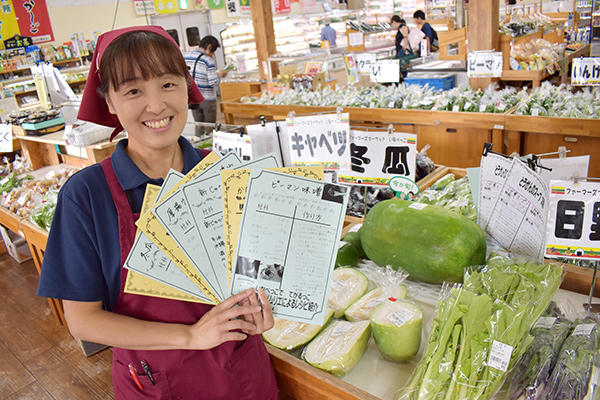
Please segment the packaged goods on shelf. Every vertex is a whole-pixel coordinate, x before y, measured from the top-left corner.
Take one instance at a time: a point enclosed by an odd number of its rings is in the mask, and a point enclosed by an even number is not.
[[[516,63],[511,61],[511,69],[536,70],[540,70],[547,69],[550,74],[560,69],[559,61],[564,57],[566,44],[553,44],[544,39],[535,39],[526,43],[518,43],[513,45],[511,51],[511,57]]]
[[[524,91],[520,92],[521,98],[514,112],[515,115],[528,115],[573,118],[581,118],[596,119],[600,118],[600,89],[596,88],[592,89],[586,88],[580,91],[573,92],[570,86],[566,85],[554,86],[549,82],[545,82],[538,88],[534,88],[528,93]]]
[[[72,125],[68,125],[65,129],[64,134],[64,138],[68,145],[83,147],[96,143],[108,140],[114,129],[109,127],[99,125],[88,122],[79,121],[79,123]]]
[[[437,205],[465,216],[475,222],[477,221],[477,209],[474,203],[467,176],[456,180],[454,174],[450,173],[436,181],[431,187],[421,192],[415,199],[416,202],[421,203]]]

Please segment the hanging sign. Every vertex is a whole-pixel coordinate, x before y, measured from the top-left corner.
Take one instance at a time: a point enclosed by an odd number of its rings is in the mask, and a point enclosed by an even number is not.
[[[351,168],[338,172],[338,182],[348,184],[370,186],[386,186],[390,184],[390,178],[401,177],[414,181],[415,177],[417,146],[417,136],[413,134],[397,132],[381,131],[364,131],[354,129],[350,130],[351,147]]]
[[[236,153],[242,161],[248,161],[252,159],[252,149],[250,135],[241,135],[238,133],[233,133],[214,131],[213,134],[213,151],[223,156],[231,152]]]
[[[45,0],[13,0],[12,2],[19,29],[20,35],[31,37],[34,44],[46,42],[54,41],[52,29],[47,7]],[[0,4],[4,5],[4,0]]]
[[[8,153],[13,151],[12,128],[13,127],[9,124],[0,123],[0,152],[4,153]]]
[[[349,47],[359,47],[364,46],[364,36],[362,32],[349,32],[348,35],[348,43]]]
[[[175,0],[154,0],[154,3],[156,11],[160,14],[167,14],[176,13],[179,11],[176,3]]]
[[[2,22],[0,25],[0,47],[2,49],[3,41],[15,35],[19,34],[19,28],[13,6],[10,1],[8,3],[0,2],[0,18]]]
[[[251,16],[251,9],[250,0],[239,0],[240,6],[240,12],[242,16]]]
[[[548,213],[548,192],[547,187],[542,178],[525,164],[517,158],[513,158],[504,183],[484,229],[497,244],[514,253],[526,256],[541,262],[545,251],[545,242]]]
[[[354,55],[356,63],[357,70],[360,75],[371,75],[371,67],[376,61],[376,55],[371,53],[359,53]]]
[[[502,52],[494,52],[485,51],[481,52],[468,53],[467,64],[467,74],[469,78],[478,78],[501,77],[502,75],[503,63]]]
[[[291,5],[290,0],[272,0],[273,9],[275,13],[275,14],[279,14],[290,13],[291,11]]]
[[[154,1],[144,0],[142,1],[134,1],[134,3],[136,15],[149,15],[156,14],[156,10],[155,8]]]
[[[228,18],[237,17],[241,17],[241,13],[240,4],[239,0],[225,0],[225,5],[227,13]]]
[[[371,82],[384,83],[396,83],[400,82],[400,65],[398,59],[391,60],[380,60],[371,65],[370,78]]]
[[[583,58],[575,58],[572,62],[572,69],[571,82],[573,85],[590,86],[596,86],[600,85],[600,57],[587,57]]]
[[[335,114],[329,114],[295,117],[290,117],[286,119],[292,166],[322,166],[327,170],[350,170],[349,114],[345,113]]]
[[[581,182],[576,184],[572,181],[552,180],[551,184],[549,214],[546,241],[546,257],[560,257],[595,260],[600,260],[600,182]]]
[[[224,8],[225,6],[225,0],[208,0],[208,5],[210,9],[217,9]]]
[[[356,66],[353,55],[347,55],[345,56],[344,57],[344,61],[346,66],[348,78],[348,84],[353,84],[358,81],[358,74]]]
[[[413,181],[407,178],[397,176],[391,179],[389,183],[390,188],[396,192],[396,197],[397,197],[403,200],[413,200],[415,196],[419,193],[420,189],[418,185]]]
[[[29,46],[33,44],[32,38],[30,37],[26,37],[18,35],[16,35],[8,39],[4,40],[4,45],[7,50],[15,49]]]

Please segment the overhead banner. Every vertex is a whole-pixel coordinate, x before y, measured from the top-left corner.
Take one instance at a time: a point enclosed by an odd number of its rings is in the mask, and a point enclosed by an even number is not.
[[[0,0],[0,7],[1,22],[0,27],[0,39],[3,41],[17,34],[22,36],[31,37],[34,44],[46,42],[54,41],[52,29],[47,7],[45,0]]]
[[[208,0],[208,5],[210,9],[220,9],[225,7],[225,0]]]

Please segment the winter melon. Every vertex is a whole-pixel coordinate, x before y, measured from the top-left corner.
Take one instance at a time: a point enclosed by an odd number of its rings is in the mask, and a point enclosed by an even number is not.
[[[370,315],[372,310],[384,301],[387,297],[383,287],[379,287],[369,291],[353,303],[346,309],[345,314],[346,320],[353,321],[370,320]],[[393,290],[392,296],[397,299],[404,299],[406,296],[406,287],[400,283]]]
[[[262,334],[264,340],[275,347],[290,351],[307,343],[315,337],[318,333],[332,318],[334,313],[332,309],[328,309],[325,318],[323,325],[312,324],[295,321],[279,318],[275,318],[274,327]]]
[[[365,293],[369,284],[368,278],[361,272],[354,268],[338,268],[333,271],[332,281],[328,301],[328,307],[333,309],[335,318],[341,318],[348,307]]]
[[[318,368],[326,371],[338,377],[342,377],[348,373],[358,362],[364,353],[367,347],[371,332],[370,321],[351,322],[340,320],[334,320],[307,345],[304,350],[303,357],[308,363]]]
[[[374,338],[377,347],[384,358],[390,361],[399,362],[406,361],[415,356],[418,352],[421,343],[423,311],[413,303],[405,300],[390,301],[386,300],[372,311],[370,320]]]
[[[471,265],[480,265],[485,262],[486,250],[485,234],[477,224],[468,218],[437,206],[392,199],[382,201],[374,206],[366,216],[361,231],[361,243],[368,258],[380,266],[390,265],[395,268],[402,268],[413,278],[427,282],[440,283],[444,281],[462,282],[464,268]]]

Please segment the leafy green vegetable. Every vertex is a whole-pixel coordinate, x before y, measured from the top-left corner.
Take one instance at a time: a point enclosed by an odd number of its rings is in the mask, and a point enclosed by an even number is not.
[[[16,173],[12,172],[2,179],[0,182],[2,182],[0,185],[0,193],[4,194],[9,192],[13,189],[17,187],[21,187],[24,180],[30,180],[35,179],[30,175],[26,175],[19,178],[19,177]]]

